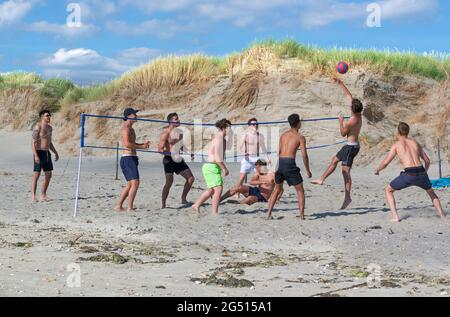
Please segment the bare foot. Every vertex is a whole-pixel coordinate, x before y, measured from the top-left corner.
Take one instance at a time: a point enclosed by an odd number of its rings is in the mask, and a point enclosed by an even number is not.
[[[350,198],[346,198],[341,208],[340,209],[340,210],[344,210],[347,209],[348,206],[352,203],[352,199]]]
[[[447,222],[448,222],[448,217],[447,219],[446,215],[441,215],[440,217],[442,221]]]
[[[200,207],[199,207],[195,205],[192,206],[193,211],[199,214],[200,214]]]
[[[166,202],[162,203],[161,209],[166,209],[166,203],[164,203]]]
[[[40,201],[43,202],[48,202],[52,200],[47,196],[45,195],[46,196],[41,196]]]
[[[137,211],[137,208],[129,208],[128,207],[127,212],[133,212]]]
[[[392,221],[390,222],[396,223],[400,223],[400,219],[398,218],[394,218],[390,220]]]
[[[298,216],[300,215],[298,215],[295,217],[300,218],[300,220],[305,220],[305,216],[303,215]]]
[[[274,220],[273,216],[268,216],[267,220]]]
[[[125,212],[127,210],[121,206],[116,206],[114,209],[117,211],[121,212]]]
[[[311,181],[311,184],[318,185],[323,185],[324,183],[325,182],[320,179],[316,180]]]
[[[38,202],[35,196],[32,196],[31,202],[34,203]]]

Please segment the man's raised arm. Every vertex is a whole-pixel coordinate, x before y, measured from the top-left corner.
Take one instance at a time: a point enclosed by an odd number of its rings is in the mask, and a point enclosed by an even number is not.
[[[351,93],[344,83],[339,79],[338,78],[334,78],[333,81],[339,85],[343,91],[345,95],[346,95],[350,103],[351,105],[353,101],[353,97]]]

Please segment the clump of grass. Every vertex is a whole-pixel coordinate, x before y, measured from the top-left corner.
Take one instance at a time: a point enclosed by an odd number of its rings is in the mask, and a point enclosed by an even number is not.
[[[44,82],[41,76],[37,75],[36,73],[24,72],[15,72],[11,73],[7,73],[0,75],[0,89],[27,87],[38,84],[43,84]]]
[[[75,85],[71,81],[63,79],[55,78],[54,79],[50,79],[45,82],[43,87],[40,91],[41,97],[43,98],[48,109],[55,111],[59,110],[61,106],[61,101],[68,91],[75,88]]]
[[[129,73],[125,75],[120,79],[121,83],[121,87],[134,92],[149,92],[157,88],[164,87],[171,88],[193,83],[205,81],[213,77],[224,73],[227,67],[227,63],[225,59],[215,58],[202,55],[192,55],[190,56],[171,56],[157,59],[151,63]]]
[[[89,102],[101,100],[112,96],[116,91],[118,87],[118,81],[116,80],[105,84],[86,87],[74,87],[67,91],[64,95],[60,103],[64,107],[81,102]]]
[[[393,51],[387,50],[382,51],[373,49],[350,49],[334,48],[328,50],[312,46],[301,44],[291,39],[281,41],[269,40],[255,43],[253,46],[260,47],[269,47],[279,58],[297,58],[310,64],[313,70],[318,71],[323,71],[329,69],[334,69],[335,65],[340,61],[347,61],[353,66],[364,66],[377,73],[394,71],[399,73],[417,75],[441,81],[449,78],[450,70],[450,60],[448,54],[435,54],[437,53],[419,55],[419,54],[412,52]]]

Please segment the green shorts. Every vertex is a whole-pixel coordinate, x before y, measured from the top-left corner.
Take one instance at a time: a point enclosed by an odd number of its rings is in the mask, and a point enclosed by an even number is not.
[[[207,187],[210,189],[224,185],[223,184],[222,173],[221,169],[217,164],[209,163],[205,163],[203,166],[202,171]]]

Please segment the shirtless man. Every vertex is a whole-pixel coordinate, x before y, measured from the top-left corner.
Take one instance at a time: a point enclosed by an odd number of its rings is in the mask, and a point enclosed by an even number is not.
[[[430,166],[430,159],[421,146],[413,139],[409,137],[410,128],[408,124],[400,122],[398,129],[397,141],[392,147],[387,157],[375,171],[375,175],[380,175],[380,172],[386,168],[394,159],[397,155],[405,169],[405,171],[388,185],[385,190],[387,198],[392,214],[392,221],[398,223],[400,220],[397,210],[394,192],[413,186],[419,187],[426,191],[430,197],[441,219],[447,219],[442,207],[441,202],[435,193],[427,173]],[[425,164],[424,168],[421,162],[421,158]]]
[[[336,169],[339,163],[342,162],[342,172],[344,180],[345,196],[344,202],[341,208],[342,211],[351,204],[352,200],[351,196],[352,180],[350,172],[353,165],[354,160],[360,151],[359,136],[362,126],[362,116],[363,106],[360,100],[354,98],[350,92],[341,80],[335,78],[334,80],[342,89],[348,98],[351,108],[352,115],[347,124],[345,124],[343,116],[339,116],[340,132],[343,137],[347,137],[347,143],[336,156],[333,157],[331,163],[326,171],[320,179],[312,181],[311,183],[317,185],[323,185],[325,181]]]
[[[175,113],[170,113],[167,118],[169,125],[160,136],[158,151],[164,155],[163,162],[166,180],[166,182],[162,192],[162,209],[166,208],[166,202],[174,180],[174,174],[180,175],[186,180],[181,198],[181,204],[188,204],[187,197],[188,194],[191,189],[195,179],[190,169],[183,159],[180,155],[180,151],[185,151],[189,148],[184,144],[182,131],[177,128],[180,126],[179,116]],[[195,157],[191,154],[192,160]]]
[[[208,156],[208,163],[203,164],[202,172],[208,189],[202,194],[193,206],[193,210],[199,213],[202,205],[210,198],[212,198],[212,213],[217,216],[219,212],[219,205],[223,189],[223,185],[222,172],[225,177],[229,175],[229,172],[224,162],[226,147],[226,138],[231,132],[231,122],[226,119],[222,119],[216,123],[216,128],[219,130],[212,141]]]
[[[52,132],[53,130],[50,124],[51,120],[51,113],[47,110],[42,110],[39,114],[40,122],[37,123],[33,130],[32,137],[32,150],[34,161],[34,171],[32,181],[32,202],[36,202],[36,193],[37,185],[42,169],[45,174],[45,179],[42,186],[40,200],[43,201],[49,201],[47,195],[47,191],[52,177],[53,165],[50,151],[55,154],[55,162],[59,161],[59,156],[52,142]]]
[[[310,168],[306,145],[306,139],[299,131],[301,127],[301,121],[298,114],[292,114],[288,119],[291,129],[283,134],[280,139],[279,158],[279,166],[275,176],[275,190],[269,200],[268,211],[268,219],[273,220],[272,213],[273,209],[276,203],[283,191],[283,184],[285,180],[289,186],[294,186],[298,196],[298,204],[300,213],[298,217],[302,220],[306,219],[304,215],[305,207],[305,197],[303,183],[303,179],[300,173],[300,169],[296,166],[296,158],[297,152],[300,148],[304,165],[309,179],[312,175]]]
[[[147,141],[142,144],[136,143],[136,135],[133,126],[136,122],[137,115],[138,111],[128,107],[124,112],[124,122],[120,131],[121,135],[122,146],[127,149],[123,151],[120,166],[127,182],[127,186],[123,189],[118,202],[115,208],[118,211],[125,211],[123,204],[128,197],[128,212],[135,211],[134,203],[140,183],[140,177],[138,168],[139,162],[136,149],[145,150],[149,148],[151,142]]]
[[[249,127],[240,141],[240,152],[245,155],[241,162],[240,178],[236,187],[242,186],[248,174],[255,172],[256,168],[255,164],[260,158],[260,153],[261,149],[265,157],[267,163],[272,164],[268,156],[264,136],[258,132],[258,122],[256,118],[251,118],[248,122]]]
[[[239,203],[245,205],[252,205],[258,202],[262,202],[267,203],[273,192],[275,187],[275,173],[267,171],[267,164],[264,160],[259,160],[255,163],[256,167],[256,173],[250,181],[250,185],[255,187],[252,187],[243,185],[237,186],[230,190],[222,196],[221,201],[223,201],[233,196],[238,193],[243,194],[246,198]]]

